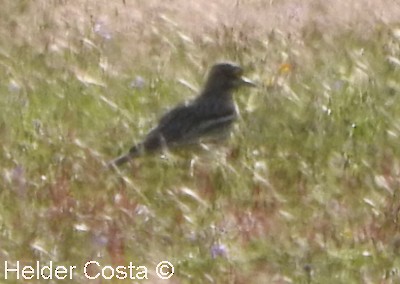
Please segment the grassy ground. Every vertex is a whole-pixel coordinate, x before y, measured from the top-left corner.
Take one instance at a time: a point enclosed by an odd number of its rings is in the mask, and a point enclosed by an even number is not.
[[[336,1],[331,5],[318,0],[296,5],[296,1],[211,1],[202,4],[197,1],[17,1],[2,3],[0,14],[0,175],[0,274],[4,276],[4,261],[32,265],[36,262],[78,266],[72,283],[88,283],[81,269],[86,261],[95,260],[103,265],[144,265],[149,268],[148,280],[136,282],[159,283],[153,268],[162,260],[168,260],[175,266],[175,276],[161,283],[400,283],[400,147],[400,48],[399,3],[380,1]],[[125,151],[142,137],[167,108],[194,95],[191,88],[199,89],[210,65],[221,59],[239,62],[260,86],[258,90],[241,90],[237,95],[241,118],[231,139],[223,145],[212,145],[210,151],[197,149],[140,159],[116,172],[103,170],[104,163]],[[6,283],[26,283],[12,275]],[[114,278],[110,283],[132,283]],[[94,283],[106,282],[99,278]]]

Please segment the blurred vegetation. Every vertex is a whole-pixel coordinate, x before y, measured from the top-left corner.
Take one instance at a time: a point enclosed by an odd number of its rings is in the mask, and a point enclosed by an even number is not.
[[[400,183],[400,25],[379,18],[360,32],[359,22],[338,27],[307,20],[295,31],[283,27],[258,30],[261,19],[237,21],[233,24],[209,21],[184,24],[174,17],[175,6],[157,6],[158,1],[113,4],[85,1],[18,1],[3,2],[0,14],[0,163],[0,245],[0,263],[21,261],[27,265],[37,262],[82,266],[86,261],[97,260],[104,265],[145,265],[150,268],[167,259],[175,265],[175,275],[167,283],[398,283],[400,279],[399,187]],[[199,89],[209,66],[221,59],[239,62],[261,87],[256,90],[241,90],[236,97],[242,115],[231,139],[222,145],[211,145],[209,149],[192,149],[139,159],[117,172],[104,170],[104,164],[140,140],[168,107],[194,96],[192,89]],[[261,5],[262,1],[238,1],[233,10],[244,14],[257,11],[263,13],[283,4]],[[319,15],[324,9],[314,1],[308,13]],[[86,283],[87,279],[78,271],[74,277],[74,283]],[[158,283],[154,270],[149,276],[148,283]],[[99,14],[101,7],[109,12],[104,20]],[[9,283],[25,283],[10,279]],[[111,283],[125,282],[115,279]]]

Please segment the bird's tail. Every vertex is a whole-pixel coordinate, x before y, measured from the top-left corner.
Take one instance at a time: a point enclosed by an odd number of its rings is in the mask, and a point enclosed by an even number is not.
[[[135,146],[131,148],[128,153],[116,158],[108,163],[108,166],[109,168],[118,167],[130,161],[136,157],[140,155],[140,151],[138,146]]]

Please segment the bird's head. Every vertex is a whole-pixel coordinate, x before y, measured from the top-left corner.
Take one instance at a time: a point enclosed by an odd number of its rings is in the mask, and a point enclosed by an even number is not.
[[[250,80],[244,77],[243,76],[243,69],[239,65],[232,63],[225,62],[223,63],[218,63],[213,66],[210,71],[208,77],[206,85],[205,91],[224,92],[229,92],[234,90],[242,86],[255,86],[255,84]]]

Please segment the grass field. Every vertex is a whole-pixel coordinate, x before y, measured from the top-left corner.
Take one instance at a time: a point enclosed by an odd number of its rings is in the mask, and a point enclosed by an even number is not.
[[[395,1],[321,1],[264,1],[260,0],[226,1],[159,1],[9,0],[2,4],[0,16],[0,275],[5,278],[5,265],[48,265],[78,266],[68,283],[88,283],[82,267],[89,261],[98,261],[101,267],[92,264],[88,275],[94,275],[105,266],[143,265],[148,268],[147,280],[113,278],[107,281],[101,276],[94,283],[400,283],[400,3]],[[220,60],[236,61],[244,67],[247,76],[258,82],[259,88],[239,91],[235,97],[242,113],[231,139],[220,145],[211,145],[209,149],[192,149],[141,158],[117,171],[104,170],[104,164],[140,140],[166,110],[178,102],[192,98],[203,83],[208,67]],[[159,280],[154,268],[163,259],[174,264],[174,275],[168,280]],[[10,272],[6,283],[26,283]],[[28,283],[58,283],[41,277]],[[106,267],[106,276],[112,272]]]

